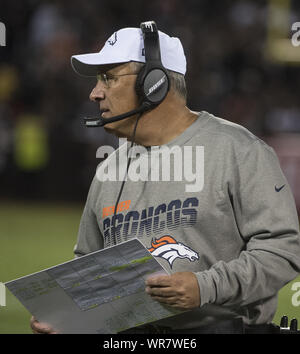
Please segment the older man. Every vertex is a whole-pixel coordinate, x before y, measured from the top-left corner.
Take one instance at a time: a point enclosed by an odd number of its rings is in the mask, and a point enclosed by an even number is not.
[[[180,41],[159,31],[158,51],[150,35],[150,45],[146,45],[147,33],[143,35],[143,29],[127,28],[117,31],[109,38],[100,52],[73,56],[72,63],[74,70],[80,74],[97,77],[96,85],[90,94],[90,99],[99,104],[101,115],[98,120],[108,132],[131,140],[131,147],[144,146],[144,153],[131,157],[127,166],[127,180],[101,180],[101,172],[96,174],[91,186],[81,221],[75,255],[80,256],[137,237],[169,272],[169,276],[157,276],[146,281],[145,290],[153,299],[173,307],[188,310],[171,318],[163,319],[153,324],[130,329],[126,333],[268,333],[272,332],[271,322],[276,310],[278,290],[298,275],[300,267],[299,224],[292,194],[273,150],[262,141],[244,128],[203,111],[195,112],[187,108],[185,83],[186,61]],[[153,169],[164,166],[165,161],[162,157],[164,151],[169,151],[172,163],[168,181],[163,178],[151,180]],[[134,163],[146,157],[151,161],[144,170],[144,178],[132,181],[130,173]],[[104,166],[109,168],[121,155],[127,142],[100,165],[97,172]],[[202,176],[202,183],[192,184],[183,172],[190,167]],[[185,246],[186,254],[173,252],[171,257],[160,251],[162,245],[173,251],[175,244]],[[48,327],[32,319],[32,327],[35,332],[52,332]],[[181,152],[182,162],[172,158],[175,150]],[[147,22],[145,26],[155,32]],[[120,208],[125,201],[127,208]]]

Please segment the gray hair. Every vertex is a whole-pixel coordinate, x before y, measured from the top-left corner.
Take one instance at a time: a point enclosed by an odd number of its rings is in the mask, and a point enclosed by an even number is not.
[[[184,75],[167,69],[166,70],[170,80],[170,89],[173,89],[179,96],[183,97],[186,102],[187,96],[187,92],[185,79]],[[136,62],[132,62],[130,63],[133,69],[139,72],[144,65],[144,63]]]

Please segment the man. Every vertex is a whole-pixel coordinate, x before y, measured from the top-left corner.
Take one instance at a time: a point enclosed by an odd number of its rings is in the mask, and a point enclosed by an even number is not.
[[[90,95],[90,99],[99,104],[102,120],[106,122],[105,129],[112,134],[132,140],[139,146],[145,147],[140,156],[131,158],[131,163],[146,157],[152,157],[144,176],[150,176],[155,166],[163,167],[165,160],[157,156],[157,151],[182,151],[183,161],[181,166],[173,166],[169,181],[144,178],[137,181],[130,179],[130,165],[127,181],[101,181],[104,167],[110,168],[115,160],[114,156],[120,157],[126,143],[100,165],[91,186],[81,221],[75,255],[80,256],[131,238],[137,237],[169,272],[169,276],[156,276],[146,281],[145,290],[152,298],[171,307],[188,310],[176,316],[130,330],[124,333],[234,333],[257,332],[270,333],[273,327],[269,326],[275,313],[278,290],[298,275],[300,267],[300,252],[298,219],[292,194],[273,150],[262,141],[241,126],[216,117],[206,112],[194,112],[186,107],[186,94],[184,76],[186,69],[186,60],[180,41],[159,31],[161,59],[170,81],[170,88],[162,102],[146,112],[113,122],[109,119],[140,107],[141,99],[136,88],[137,77],[145,62],[143,40],[140,28],[125,28],[113,34],[99,53],[72,56],[72,64],[75,71],[84,75],[98,75],[98,80]],[[197,172],[195,179],[202,175],[202,181],[192,184],[189,178],[176,178],[179,168],[185,172],[192,166]],[[171,258],[159,252],[161,245],[174,249],[174,245],[179,245],[186,250],[186,254],[173,253]],[[31,326],[36,333],[51,333],[51,328],[32,319]],[[185,156],[185,151],[200,152]],[[123,202],[127,207],[122,209]]]

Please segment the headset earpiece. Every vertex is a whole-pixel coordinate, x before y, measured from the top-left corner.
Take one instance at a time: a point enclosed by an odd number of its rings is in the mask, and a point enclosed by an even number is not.
[[[168,75],[165,69],[156,67],[154,67],[151,69],[145,65],[141,70],[137,77],[136,85],[136,89],[137,93],[140,98],[142,103],[147,103],[155,106],[159,104],[163,101],[167,94],[169,90],[169,82]]]

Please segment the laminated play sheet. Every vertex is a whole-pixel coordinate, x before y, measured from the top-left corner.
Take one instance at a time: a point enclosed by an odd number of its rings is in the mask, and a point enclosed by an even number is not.
[[[163,305],[151,299],[149,295],[145,293],[145,280],[150,276],[156,274],[168,274],[164,269],[138,239],[133,239],[112,247],[97,251],[73,260],[18,279],[7,282],[6,286],[38,321],[49,323],[58,333],[117,333],[126,329],[134,327],[178,314],[180,311]]]

